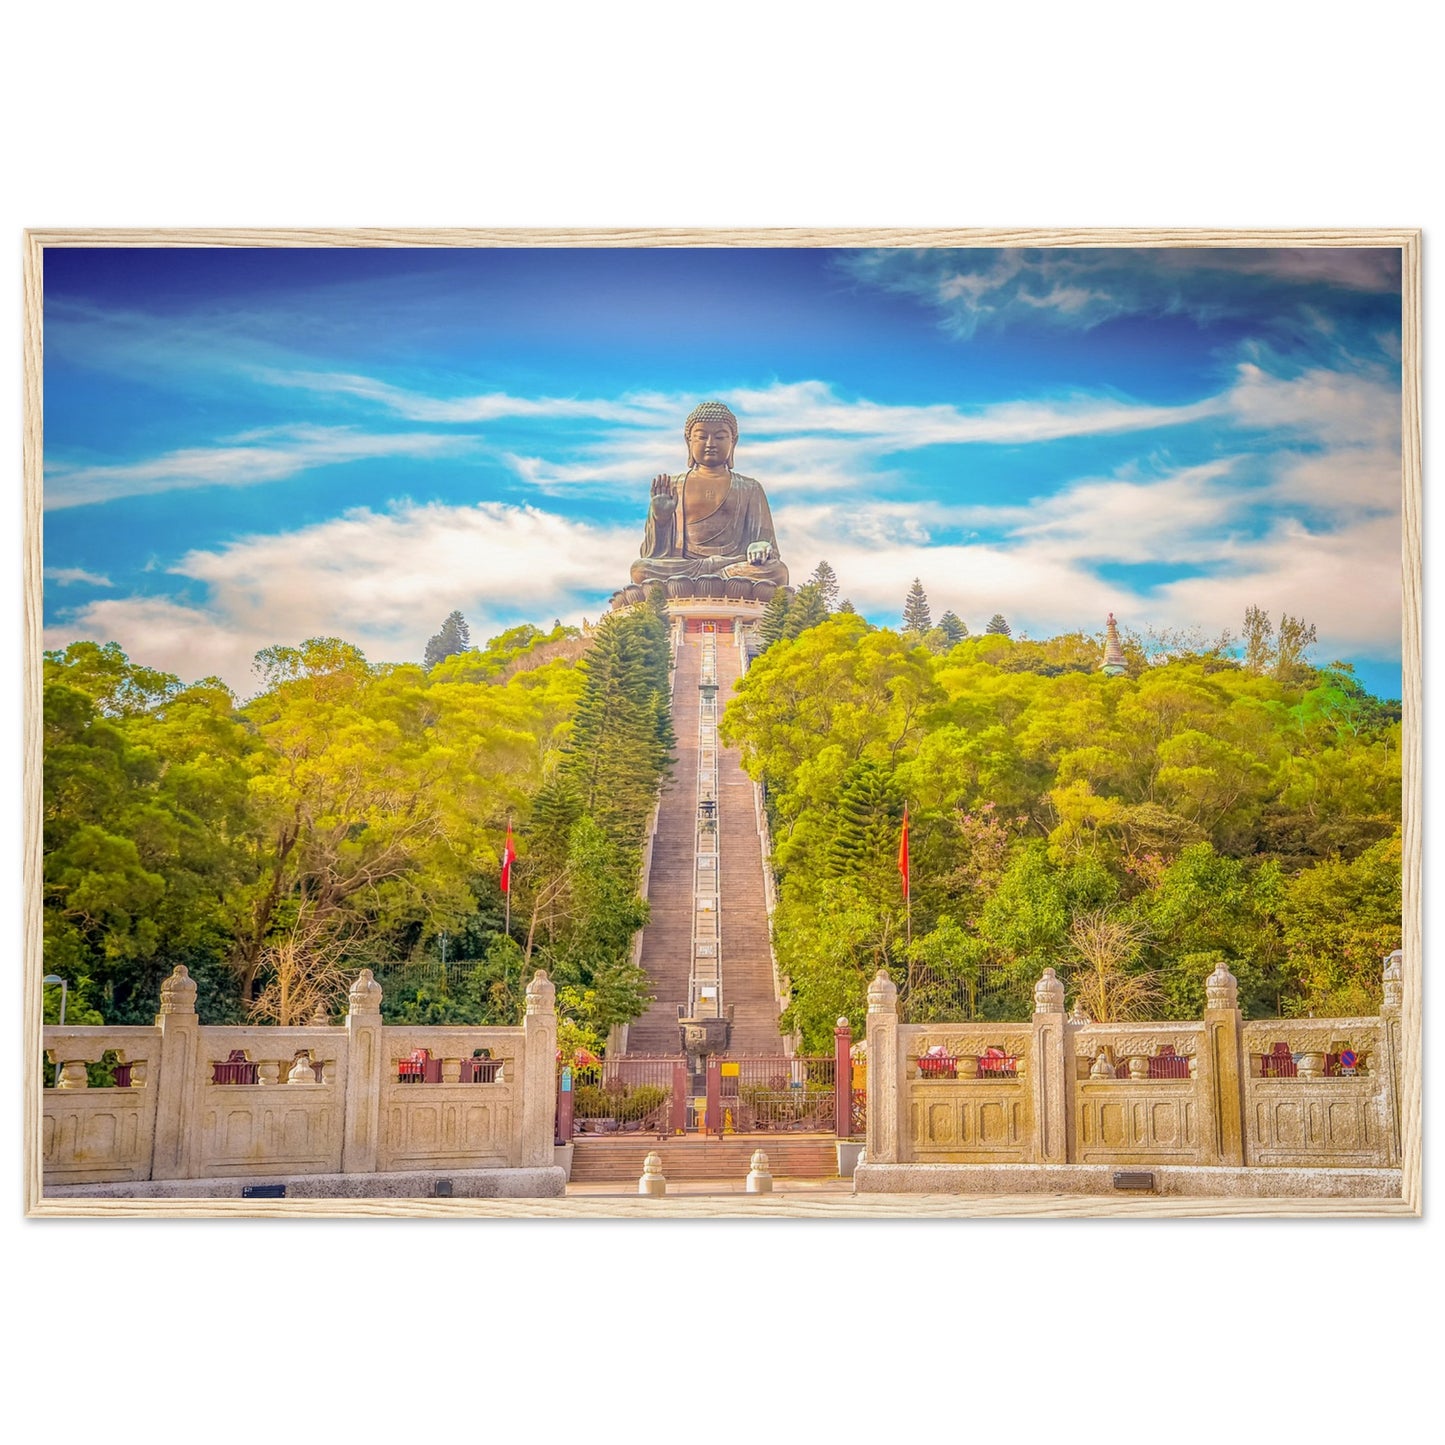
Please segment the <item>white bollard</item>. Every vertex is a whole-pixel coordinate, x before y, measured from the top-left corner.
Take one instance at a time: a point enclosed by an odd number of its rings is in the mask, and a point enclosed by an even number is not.
[[[772,1192],[773,1179],[768,1167],[768,1156],[763,1150],[754,1151],[751,1160],[751,1168],[746,1181],[746,1193],[763,1193]]]
[[[638,1194],[644,1196],[663,1196],[666,1192],[666,1180],[662,1173],[662,1160],[660,1154],[654,1151],[649,1153],[644,1160],[644,1171],[638,1182]]]

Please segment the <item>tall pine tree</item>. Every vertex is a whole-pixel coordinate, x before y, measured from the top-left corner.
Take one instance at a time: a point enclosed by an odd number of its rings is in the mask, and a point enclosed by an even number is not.
[[[945,636],[949,645],[952,646],[965,639],[968,635],[967,625],[951,610],[944,613],[939,622],[938,628]]]
[[[447,657],[467,651],[471,646],[469,627],[460,611],[454,610],[447,616],[439,632],[431,637],[427,643],[424,655],[424,666],[429,670]]]
[[[921,636],[931,630],[932,626],[930,610],[926,595],[919,578],[915,577],[906,599],[903,612],[903,631]]]
[[[1011,636],[1011,628],[1004,616],[999,613],[995,613],[986,626],[985,631],[988,634]]]
[[[826,614],[833,612],[837,607],[840,587],[837,576],[834,570],[826,560],[820,560],[808,582],[817,585]]]
[[[758,636],[764,648],[784,638],[787,634],[787,624],[790,607],[789,589],[778,587],[764,609],[758,628]]]
[[[820,584],[812,580],[798,589],[788,608],[783,628],[783,636],[788,639],[794,638],[807,629],[827,620],[828,610],[824,601]]]
[[[844,776],[831,819],[833,831],[824,853],[824,870],[832,876],[860,878],[892,888],[897,877],[890,866],[898,852],[902,806],[888,772],[876,762],[865,760],[853,765]]]
[[[615,845],[629,849],[638,845],[660,783],[670,767],[673,741],[667,681],[669,652],[666,623],[648,606],[606,616],[596,630],[593,646],[580,666],[587,675],[560,781],[574,793],[583,811],[593,817]]]

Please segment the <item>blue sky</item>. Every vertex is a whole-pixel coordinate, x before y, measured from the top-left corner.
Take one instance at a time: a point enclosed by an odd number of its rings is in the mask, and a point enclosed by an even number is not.
[[[479,640],[517,621],[596,618],[637,554],[650,476],[683,467],[681,420],[699,399],[722,397],[741,418],[736,468],[763,481],[795,583],[826,557],[860,612],[895,624],[912,578],[921,577],[936,617],[950,607],[975,631],[1002,611],[1018,635],[1100,629],[1110,609],[1131,629],[1238,630],[1246,605],[1302,616],[1320,629],[1314,660],[1348,659],[1377,693],[1400,695],[1400,278],[1398,252],[1371,249],[717,250],[396,250],[50,249],[45,258],[45,644],[116,639],[134,659],[193,678],[216,672],[246,696],[256,649],[330,633],[357,642],[374,661],[416,660],[448,611],[461,609]]]

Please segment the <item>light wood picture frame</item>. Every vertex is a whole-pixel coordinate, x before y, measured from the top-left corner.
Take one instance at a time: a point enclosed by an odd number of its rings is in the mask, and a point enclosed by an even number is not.
[[[24,313],[25,741],[24,823],[23,1100],[25,1124],[25,1212],[32,1217],[620,1217],[730,1218],[1167,1217],[1235,1216],[1416,1217],[1422,1213],[1422,702],[1422,614],[1421,233],[1412,229],[1205,230],[1201,229],[959,229],[527,230],[373,228],[298,230],[32,230],[25,237]],[[1398,1099],[1401,1191],[1398,1198],[1206,1198],[1039,1194],[915,1195],[819,1194],[781,1190],[770,1196],[568,1197],[552,1199],[404,1199],[46,1198],[42,1183],[43,1046],[42,857],[43,804],[41,678],[44,555],[44,278],[47,253],[75,247],[110,248],[343,249],[442,248],[778,248],[887,249],[1252,248],[1399,250],[1401,285],[1401,500],[1403,627],[1403,957]]]

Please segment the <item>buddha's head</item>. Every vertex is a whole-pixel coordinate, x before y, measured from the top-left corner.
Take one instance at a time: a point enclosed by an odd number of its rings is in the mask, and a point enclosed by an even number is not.
[[[688,415],[684,428],[690,466],[725,467],[731,468],[738,435],[738,425],[736,417],[726,405],[716,401],[704,401]]]

